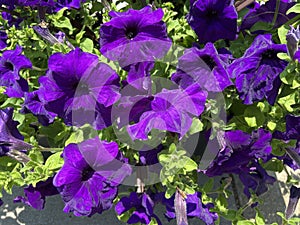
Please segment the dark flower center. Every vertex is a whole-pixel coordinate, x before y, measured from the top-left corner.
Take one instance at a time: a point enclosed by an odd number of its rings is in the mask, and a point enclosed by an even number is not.
[[[90,167],[88,167],[84,169],[81,174],[81,179],[82,181],[86,181],[90,179],[93,175],[95,171]]]
[[[129,39],[133,39],[138,33],[137,29],[134,27],[129,27],[128,29],[127,27],[125,34],[128,40]]]
[[[14,65],[10,62],[6,61],[4,64],[4,67],[9,70],[12,71],[14,70]]]
[[[266,51],[261,55],[261,64],[264,64],[272,66],[276,66],[276,65],[278,62],[277,52],[271,49]]]
[[[201,58],[207,65],[210,69],[211,70],[215,69],[213,68],[216,67],[216,63],[215,62],[210,56],[206,55],[204,56],[201,57]]]
[[[81,82],[77,85],[76,90],[76,92],[80,95],[85,95],[90,93],[89,85],[83,82]]]
[[[267,83],[265,82],[267,81],[264,81],[262,82],[257,86],[253,88],[255,92],[264,88],[265,88]]]
[[[267,59],[272,59],[277,58],[277,55],[275,51],[273,50],[269,50],[265,51],[262,55],[262,58]]]
[[[208,10],[206,14],[207,17],[209,18],[213,18],[217,16],[217,11],[215,10]]]

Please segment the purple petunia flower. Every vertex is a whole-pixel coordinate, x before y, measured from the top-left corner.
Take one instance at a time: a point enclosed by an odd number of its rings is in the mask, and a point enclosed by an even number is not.
[[[241,169],[238,174],[240,179],[244,186],[244,193],[249,199],[251,195],[250,190],[251,188],[256,194],[258,196],[268,191],[267,183],[268,184],[273,184],[276,180],[275,178],[269,175],[266,171],[260,164],[256,162],[251,162],[253,163],[249,164],[247,168],[243,167],[239,168]]]
[[[130,9],[125,12],[119,12],[111,11],[109,14],[112,19],[108,22],[103,24],[100,29],[100,39],[101,53],[108,58],[115,61],[118,61],[122,68],[139,62],[149,61],[151,62],[156,60],[154,59],[163,57],[167,52],[171,46],[171,41],[168,37],[165,23],[162,21],[163,13],[163,9],[152,10],[150,6],[147,6],[140,10],[136,10]]]
[[[261,129],[258,130],[251,133],[251,135],[238,130],[225,132],[225,136],[224,139],[225,145],[219,152],[217,156],[214,160],[204,172],[208,176],[212,177],[221,175],[225,173],[234,173],[239,175],[241,180],[245,186],[244,193],[250,198],[249,188],[254,190],[257,194],[261,194],[267,191],[265,183],[272,183],[276,180],[269,176],[257,162],[258,158],[265,162],[268,161],[272,150],[270,143],[272,137],[271,133]]]
[[[18,122],[17,122],[12,119],[13,113],[13,108],[9,108],[1,110],[0,111],[0,156],[2,156],[9,152],[9,151],[13,149],[14,150],[23,151],[31,149],[32,147],[31,145],[23,141],[25,139],[24,138],[20,133],[17,128]]]
[[[145,193],[139,194],[135,193],[137,192],[132,192],[129,197],[122,197],[118,203],[116,204],[115,209],[118,215],[120,215],[129,210],[133,208],[135,209],[127,221],[127,224],[134,224],[138,223],[147,224],[147,225],[151,222],[151,218],[154,217],[159,225],[162,225],[161,221],[158,218],[154,213],[153,211],[154,203],[150,197],[150,196]]]
[[[215,206],[211,203],[205,204],[202,203],[201,194],[200,192],[195,192],[194,194],[190,194],[186,195],[186,214],[188,218],[193,218],[195,217],[200,219],[209,225],[214,223],[218,218],[218,214],[214,212],[210,212],[210,208],[212,208]],[[175,195],[168,199],[165,198],[165,193],[157,193],[159,194],[155,194],[153,198],[155,202],[160,202],[164,205],[165,205],[167,211],[165,214],[166,218],[169,220],[176,218],[175,207],[174,203],[175,197]]]
[[[130,166],[126,163],[118,149],[118,145],[114,142],[99,141],[99,137],[94,137],[96,138],[86,140],[79,144],[70,144],[63,150],[64,165],[54,178],[53,183],[58,189],[65,203],[64,212],[74,212],[74,216],[90,216],[96,213],[100,213],[111,208],[115,197],[117,196],[118,187],[126,176],[130,175],[131,171]]]
[[[17,46],[15,50],[8,50],[4,51],[2,56],[0,58],[0,86],[4,86],[7,87],[5,93],[10,97],[15,97],[19,98],[24,96],[24,92],[28,92],[28,85],[26,80],[19,75],[21,69],[29,68],[33,67],[29,59],[25,56],[21,54],[23,49],[19,46]]]
[[[31,185],[27,186],[29,187],[24,188],[24,192],[25,196],[19,196],[14,199],[14,203],[22,202],[38,210],[42,210],[44,207],[45,203],[45,199],[47,196],[51,196],[55,195],[59,193],[56,187],[53,186],[53,177],[49,177],[46,181],[41,181],[36,184],[36,188]]]
[[[281,83],[279,74],[286,68],[287,62],[278,58],[276,53],[286,52],[286,46],[282,44],[275,44],[272,42],[270,33],[265,35],[260,35],[256,37],[252,44],[241,58],[237,59],[228,67],[228,71],[232,78],[236,78],[236,86],[241,98],[245,104],[251,104],[256,101],[259,101],[266,98],[270,105],[274,105]]]
[[[296,61],[297,59],[299,63],[300,61],[300,50],[299,50],[295,53],[294,58]]]
[[[39,122],[44,126],[46,126],[53,122],[56,115],[55,113],[47,111],[45,108],[45,106],[46,102],[42,102],[39,98],[38,91],[33,91],[35,92],[31,92],[25,93],[25,99],[24,103],[22,107],[21,113],[31,113],[36,116],[37,116]]]
[[[6,12],[2,12],[1,15],[4,20],[7,20],[8,24],[10,27],[15,26],[17,28],[19,28],[20,23],[24,20],[20,17],[13,17],[10,13]],[[11,0],[7,0],[9,1]],[[13,2],[12,0],[11,2]]]
[[[198,85],[193,85],[184,90],[180,89],[168,90],[164,89],[160,92],[152,96],[135,96],[140,100],[133,102],[131,105],[124,101],[123,105],[129,104],[127,110],[125,107],[125,111],[129,111],[129,119],[133,119],[136,123],[128,126],[127,130],[133,141],[134,139],[148,140],[148,133],[153,129],[164,130],[177,133],[182,137],[187,133],[192,123],[192,118],[199,115],[203,112],[207,94],[206,92],[200,90]]]
[[[0,30],[0,50],[1,50],[7,47],[7,42],[6,44],[7,38],[7,34],[3,31]]]
[[[126,81],[125,80],[124,85],[125,87],[128,83],[129,84],[139,90],[149,90],[151,85],[150,71],[154,68],[154,62],[138,62],[140,63],[133,64],[127,67],[123,68],[124,70],[128,71],[128,73]]]
[[[146,149],[145,151],[143,148],[139,151],[140,163],[143,165],[153,165],[159,163],[158,156],[159,153],[163,150],[163,146],[161,145],[160,145],[153,149],[151,149],[147,148],[149,146],[146,146]]]
[[[53,54],[50,58],[48,64],[49,69],[46,75],[39,79],[41,86],[38,92],[38,96],[42,102],[47,102],[45,109],[56,114],[63,119],[67,125],[82,125],[85,123],[93,124],[96,129],[102,129],[111,125],[111,118],[110,114],[111,106],[119,99],[120,95],[118,91],[119,87],[119,76],[107,65],[98,61],[98,56],[83,52],[78,48],[65,55],[58,53]]]
[[[223,60],[224,56],[219,55],[217,51],[212,43],[207,43],[203,49],[199,49],[194,47],[185,51],[184,55],[180,57],[177,68],[177,72],[172,75],[171,79],[182,87],[185,88],[196,83],[203,89],[209,91],[219,92],[224,90],[228,86],[232,85],[232,83],[227,72],[225,68],[227,65],[226,61]]]
[[[277,2],[279,1],[275,0],[269,0],[264,4],[259,7],[257,6],[246,14],[242,20],[241,29],[242,30],[250,29],[252,26],[258,22],[265,23],[272,25],[273,29],[278,28],[297,15],[296,13],[291,13],[287,14],[286,12],[297,3],[294,2],[289,0],[280,0],[279,2],[278,9],[278,13],[277,15],[276,12]],[[254,34],[255,33],[262,33],[262,31],[260,30],[255,30]],[[276,14],[276,19],[274,22],[275,15]]]
[[[86,1],[84,0],[1,0],[0,3],[1,6],[2,4],[7,6],[11,9],[13,9],[17,6],[21,6],[22,7],[26,6],[35,7],[46,7],[48,12],[56,12],[65,7],[67,7],[69,9],[73,8],[75,9],[79,9],[81,4],[82,3]]]
[[[237,21],[238,15],[234,6],[234,1],[230,0],[205,0],[207,1],[199,0],[190,0],[190,11],[187,16],[187,20],[189,24],[198,36],[200,43],[214,42],[220,39],[225,39],[234,40],[237,36]]]
[[[279,158],[287,165],[293,169],[296,170],[296,169],[300,169],[300,116],[287,115],[285,118],[286,122],[286,130],[285,132],[275,131],[273,134],[273,138],[282,140],[286,141],[293,140],[297,140],[296,146],[293,148],[289,148],[289,146],[286,150],[287,154],[282,157],[277,157]]]

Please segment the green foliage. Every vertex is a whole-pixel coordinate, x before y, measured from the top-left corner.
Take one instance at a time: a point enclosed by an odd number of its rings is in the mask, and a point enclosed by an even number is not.
[[[160,177],[162,184],[167,187],[166,198],[170,198],[175,192],[177,188],[189,194],[194,193],[197,185],[193,179],[192,174],[193,171],[197,170],[197,163],[190,158],[191,157],[186,156],[186,151],[182,149],[179,149],[174,143],[170,145],[168,150],[163,150],[159,155],[159,161],[163,167],[160,173]]]

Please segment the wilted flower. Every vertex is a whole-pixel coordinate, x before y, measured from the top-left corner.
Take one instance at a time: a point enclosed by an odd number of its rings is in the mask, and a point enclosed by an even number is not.
[[[189,24],[198,36],[200,43],[214,42],[220,39],[225,39],[234,40],[237,36],[237,21],[238,15],[234,6],[234,0],[208,0],[204,1],[200,0],[191,0],[190,7],[190,11],[187,16],[187,20]]]
[[[196,83],[203,89],[209,91],[219,92],[224,90],[228,86],[232,85],[232,83],[227,72],[225,68],[227,64],[220,56],[212,43],[207,43],[203,49],[199,49],[194,47],[185,51],[184,55],[180,57],[177,68],[177,72],[172,75],[171,79],[182,87],[185,88]]]
[[[126,163],[118,149],[118,145],[114,142],[100,141],[98,137],[86,140],[79,144],[70,144],[63,150],[64,165],[54,178],[53,184],[57,187],[65,203],[64,212],[74,212],[74,215],[79,216],[90,216],[96,213],[100,213],[111,208],[119,186],[126,176],[130,175],[131,171],[130,166]]]
[[[32,65],[29,59],[25,56],[21,54],[23,49],[19,46],[17,46],[15,50],[8,50],[4,51],[2,56],[0,58],[0,86],[4,86],[7,87],[5,93],[10,97],[23,97],[25,92],[29,91],[28,90],[28,85],[26,80],[20,76],[20,70],[27,68],[31,68],[33,66]]]
[[[213,208],[214,205],[212,203],[204,204],[203,205],[201,197],[202,195],[200,192],[196,192],[193,194],[187,194],[185,199],[186,205],[186,214],[188,218],[198,218],[205,222],[205,223],[209,225],[214,224],[214,221],[218,220],[218,215],[214,212],[210,212],[210,208]],[[155,194],[153,198],[155,202],[160,202],[164,205],[165,205],[167,211],[165,215],[169,221],[170,220],[176,218],[177,214],[175,212],[175,207],[174,202],[175,198],[175,194],[170,198],[169,199],[165,198],[165,193],[157,193],[159,194]]]
[[[29,187],[24,188],[24,192],[25,196],[19,196],[14,199],[14,203],[22,202],[38,210],[42,210],[44,207],[45,203],[45,199],[47,196],[51,196],[55,195],[59,193],[56,187],[53,186],[53,177],[49,177],[46,181],[41,181],[36,184],[36,188],[31,185],[27,186]]]
[[[290,189],[290,196],[288,205],[286,211],[285,215],[287,219],[290,219],[294,214],[297,207],[298,202],[300,197],[300,188],[295,187],[297,186],[292,185]]]
[[[291,28],[288,32],[286,36],[287,44],[287,49],[289,54],[292,60],[294,57],[294,56],[298,49],[298,45],[300,38],[300,33],[299,26],[295,29],[292,25]]]
[[[276,178],[273,177],[269,175],[268,174],[264,168],[257,162],[253,161],[247,166],[249,167],[240,167],[240,170],[238,174],[240,179],[244,186],[244,193],[249,199],[251,196],[250,189],[255,192],[256,195],[258,196],[268,191],[267,183],[272,185],[275,181],[276,183]]]
[[[245,104],[251,104],[264,98],[272,105],[274,104],[281,84],[279,74],[285,69],[287,62],[278,58],[277,54],[281,52],[286,52],[286,46],[282,44],[274,44],[271,39],[272,38],[270,34],[257,36],[250,47],[249,47],[241,58],[237,59],[228,67],[228,71],[231,76],[236,78],[236,87],[240,95]]]
[[[41,86],[38,92],[39,97],[42,102],[48,102],[45,106],[46,110],[55,113],[64,120],[67,125],[82,125],[85,123],[90,123],[97,129],[102,129],[111,125],[110,117],[110,110],[112,105],[117,101],[120,96],[118,91],[119,87],[119,76],[107,65],[98,61],[98,56],[83,52],[78,48],[65,55],[61,53],[56,53],[51,56],[48,63],[49,70],[46,75],[39,79]]]
[[[226,144],[219,152],[214,160],[207,169],[203,172],[210,177],[219,176],[225,173],[234,173],[240,175],[241,180],[245,186],[245,194],[250,198],[249,188],[253,189],[258,195],[266,191],[266,187],[265,183],[271,183],[275,181],[274,178],[270,177],[257,162],[258,158],[265,162],[268,161],[272,150],[270,143],[272,137],[271,133],[262,129],[260,129],[251,133],[251,135],[239,130],[225,132],[224,140]],[[264,179],[260,178],[264,177]]]
[[[61,43],[56,37],[51,34],[48,28],[41,27],[40,25],[35,25],[37,26],[33,26],[33,28],[36,32],[38,34],[44,39],[48,41],[51,44]]]
[[[288,21],[293,18],[298,14],[294,13],[291,13],[287,14],[286,12],[297,3],[294,2],[289,0],[269,0],[264,4],[259,7],[256,6],[254,9],[249,11],[244,17],[242,21],[241,28],[241,30],[250,29],[251,29],[252,26],[258,22],[267,24],[272,25],[272,29],[277,28],[284,24]],[[254,33],[262,33],[262,31],[258,29],[255,29]],[[278,8],[278,13],[277,10],[277,3],[279,3]],[[276,19],[274,22],[275,14],[276,15]]]
[[[119,12],[111,11],[109,14],[112,19],[108,22],[103,24],[100,29],[100,52],[108,58],[119,62],[122,68],[139,62],[149,61],[153,61],[157,58],[163,57],[169,49],[171,45],[171,41],[168,37],[165,23],[162,21],[163,13],[163,9],[152,10],[150,6],[147,6],[140,10],[136,10],[130,9],[125,12]]]
[[[11,150],[25,151],[31,149],[32,147],[31,145],[23,141],[25,139],[24,138],[20,133],[17,128],[18,122],[17,122],[12,119],[13,115],[13,108],[9,108],[1,110],[0,111],[0,156],[2,156],[9,152]]]

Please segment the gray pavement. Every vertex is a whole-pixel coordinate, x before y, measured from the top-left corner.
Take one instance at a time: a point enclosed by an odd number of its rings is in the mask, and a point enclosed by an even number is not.
[[[76,217],[72,214],[67,214],[63,212],[64,203],[62,201],[59,195],[55,196],[47,197],[44,211],[38,211],[30,207],[20,203],[16,204],[12,202],[15,196],[23,194],[21,189],[14,189],[14,193],[13,196],[5,194],[3,198],[4,204],[0,209],[0,225],[124,225],[125,223],[118,220],[114,211],[114,210],[107,211],[100,215],[100,214],[95,215],[91,218],[83,217]],[[274,222],[282,223],[280,217],[275,214],[278,211],[284,212],[288,201],[288,197],[289,187],[286,186],[286,173],[284,172],[276,174],[279,181],[275,185],[271,186],[269,192],[262,196],[264,200],[263,206],[259,206],[266,220],[266,224],[270,224]],[[242,186],[238,179],[234,179],[235,183],[235,188],[230,187],[230,191],[235,191],[235,196],[238,196],[238,200],[241,205],[246,204],[246,199],[243,193]],[[176,225],[176,220],[169,222],[163,217],[164,208],[159,205],[154,209],[162,220],[163,225]],[[254,218],[255,214],[253,209],[250,208],[245,211],[245,216],[248,218]],[[189,225],[202,225],[204,223],[198,219],[193,219],[189,221]],[[231,208],[236,208],[236,201],[233,196],[229,200],[229,204]],[[220,224],[223,225],[227,225],[232,224],[228,221],[222,220]],[[300,179],[299,172],[293,174],[295,179]],[[295,211],[298,216],[300,213],[300,203]],[[200,179],[199,182],[200,185],[204,183],[206,179]]]

